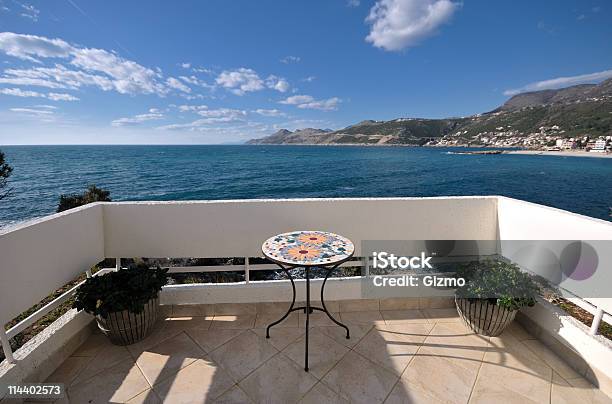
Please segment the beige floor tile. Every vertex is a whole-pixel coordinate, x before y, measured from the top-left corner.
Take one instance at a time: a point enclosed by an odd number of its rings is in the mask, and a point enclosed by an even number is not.
[[[442,308],[451,308],[455,306],[454,299],[453,297],[420,297],[419,300],[419,309]]]
[[[510,401],[519,403],[539,403],[548,402],[550,398],[552,373],[552,369],[542,363],[534,362],[522,362],[511,356],[507,356],[505,361],[491,364],[486,354],[472,393],[471,402],[478,403],[487,403],[503,401]]]
[[[308,373],[288,358],[281,354],[278,354],[270,359],[262,366],[238,384],[255,402],[276,403],[294,403],[301,399],[317,382],[317,379]]]
[[[348,326],[349,324],[368,325],[376,325],[385,323],[383,317],[379,311],[356,311],[354,312],[341,312],[339,321],[346,324]]]
[[[161,404],[162,402],[158,396],[153,389],[148,389],[135,397],[127,401],[128,404]]]
[[[372,329],[353,349],[367,358],[394,372],[399,376],[407,366],[433,326],[432,324],[404,324],[400,325],[379,326]]]
[[[183,331],[190,329],[200,329],[205,330],[209,329],[212,323],[213,316],[190,316],[186,317],[175,317],[169,318],[164,321],[164,326],[168,331],[172,330]]]
[[[163,341],[175,336],[179,334],[182,330],[175,327],[166,327],[166,321],[159,321],[156,325],[151,334],[144,339],[134,344],[128,345],[127,348],[134,358],[136,358],[145,350],[157,345]]]
[[[265,339],[266,334],[266,330],[262,328],[260,329],[253,329],[252,331],[256,333],[259,336],[263,338],[270,344],[278,350],[282,350],[298,338],[304,334],[305,330],[304,328],[277,328],[273,327],[270,331],[270,339]]]
[[[68,388],[68,395],[71,403],[105,404],[113,402],[117,403],[126,401],[149,389],[149,385],[137,366],[130,360],[125,360],[107,369],[96,377]]]
[[[92,357],[96,355],[102,348],[111,344],[107,337],[100,332],[96,330],[89,337],[71,356],[86,357]]]
[[[172,317],[172,305],[160,305],[158,308],[158,318],[163,320],[164,319],[170,317]]]
[[[510,332],[516,338],[521,341],[533,339],[536,339],[536,337],[530,334],[517,320],[511,322],[504,332]]]
[[[214,305],[214,311],[215,315],[242,315],[246,314],[255,315],[257,312],[257,307],[255,303],[220,303]]]
[[[334,340],[315,328],[310,330],[309,335],[309,372],[317,378],[323,377],[349,350],[348,348],[334,341]],[[304,334],[281,352],[301,367],[304,367],[305,355],[305,336]]]
[[[433,356],[447,359],[470,370],[478,369],[489,346],[489,338],[475,334],[462,323],[437,323],[433,328],[423,343],[419,353],[420,356]]]
[[[253,328],[255,323],[256,315],[245,314],[243,315],[225,315],[215,316],[212,322],[211,329],[249,329]]]
[[[155,392],[161,397],[164,403],[201,403],[210,402],[220,396],[232,387],[234,383],[227,373],[215,364],[207,359],[198,359],[198,360],[180,370],[179,372],[154,387]]]
[[[538,340],[524,340],[523,343],[538,357],[548,365],[557,373],[566,380],[581,377],[578,373],[544,344]]]
[[[580,387],[571,385],[558,374],[554,372],[551,394],[551,404],[572,404],[576,403],[595,404],[612,403],[612,398],[607,396],[594,386],[589,383],[586,379],[580,379],[585,382],[579,383]]]
[[[214,402],[217,404],[238,404],[251,403],[253,402],[241,388],[237,384],[235,386],[215,400]]]
[[[349,404],[349,401],[338,394],[321,382],[319,382],[306,394],[300,402],[302,404]]]
[[[498,337],[492,337],[488,340],[490,345],[485,355],[483,361],[486,363],[516,369],[529,374],[535,374],[550,375],[551,369],[548,365],[541,360],[522,342],[517,339],[510,333],[505,333]]]
[[[126,347],[122,346],[113,345],[108,342],[108,344],[104,344],[103,348],[99,350],[95,357],[94,356],[73,381],[73,385],[88,379],[126,359],[133,360]]]
[[[415,297],[413,298],[393,298],[381,299],[379,302],[379,306],[381,311],[390,310],[398,310],[419,309],[419,299]]]
[[[380,311],[387,325],[394,325],[416,323],[430,323],[430,321],[424,317],[423,313],[419,310],[414,309],[410,310],[398,310]]]
[[[292,302],[260,302],[255,304],[256,308],[256,314],[284,314],[289,308]]]
[[[254,328],[266,328],[270,324],[280,319],[284,315],[277,313],[266,313],[262,314],[257,314]],[[273,328],[276,327],[282,328],[283,327],[298,327],[298,312],[292,312],[280,323],[275,325]]]
[[[246,331],[247,330],[235,329],[220,329],[208,330],[193,329],[185,331],[205,352],[210,352]]]
[[[392,389],[398,378],[394,373],[366,359],[357,353],[350,351],[344,357],[322,380],[326,385],[349,401],[356,403],[381,403]]]
[[[326,313],[317,311],[310,314],[309,319],[310,327],[325,326],[337,326],[329,317]],[[305,327],[306,323],[306,314],[299,312],[298,317],[299,315],[298,327]],[[337,321],[341,321],[339,313],[330,313]]]
[[[442,402],[459,403],[467,403],[472,387],[477,376],[479,364],[469,369],[461,365],[458,361],[434,355],[422,355],[420,350],[419,350],[402,375],[402,386],[414,395],[422,400],[425,397],[430,396]]]
[[[339,311],[343,313],[345,312],[366,311],[379,311],[379,301],[376,299],[357,299],[353,300],[343,300],[339,301]]]
[[[385,404],[441,404],[443,402],[410,384],[408,380],[401,378],[395,386],[385,402]]]
[[[176,336],[164,341],[158,345],[147,350],[140,354],[136,362],[150,384],[154,386],[177,372],[182,368],[185,367],[205,355],[204,351],[188,336],[184,332]]]
[[[197,304],[193,305],[172,305],[172,317],[180,317],[203,316],[211,316],[215,314],[213,305],[205,304]]]
[[[336,325],[323,327],[318,327],[320,330],[322,332],[333,339],[337,342],[347,347],[351,348],[357,344],[368,332],[368,331],[374,327],[371,325],[366,325],[346,324],[350,332],[350,339],[346,339],[346,330],[341,327]]]
[[[88,357],[69,357],[46,379],[45,383],[62,383],[68,386],[72,383],[79,373],[92,359]]]
[[[252,331],[248,330],[210,353],[211,358],[229,373],[232,378],[237,382],[241,380],[267,360],[278,352],[271,344],[267,342],[266,338],[258,335]]]
[[[424,316],[428,319],[435,322],[460,322],[462,321],[457,312],[456,308],[432,308],[428,309],[423,309],[421,310]]]

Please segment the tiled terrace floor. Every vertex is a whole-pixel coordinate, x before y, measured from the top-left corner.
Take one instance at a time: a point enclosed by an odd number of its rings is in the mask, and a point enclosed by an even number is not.
[[[499,338],[486,338],[470,333],[457,317],[454,309],[440,309],[350,312],[335,314],[351,328],[352,339],[346,340],[341,329],[316,312],[312,317],[310,373],[303,372],[303,314],[296,313],[271,331],[271,339],[265,340],[265,325],[278,318],[278,314],[251,314],[206,316],[202,310],[177,310],[161,322],[155,332],[143,342],[127,347],[112,346],[101,334],[94,334],[48,379],[68,385],[68,399],[72,403],[97,403],[118,402],[141,403],[193,403],[298,402],[323,404],[352,402],[373,403],[436,403],[441,402],[464,403],[569,403],[612,402],[516,323]]]

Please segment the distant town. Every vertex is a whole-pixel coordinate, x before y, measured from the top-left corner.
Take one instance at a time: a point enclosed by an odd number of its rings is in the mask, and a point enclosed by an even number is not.
[[[505,148],[510,147],[527,148],[527,149],[551,151],[583,151],[597,153],[608,153],[612,152],[612,135],[604,136],[592,136],[588,134],[581,136],[568,138],[564,136],[565,131],[556,125],[551,126],[543,126],[539,128],[539,132],[531,133],[526,135],[514,130],[510,127],[497,127],[495,131],[480,133],[474,136],[468,145],[465,142],[465,133],[461,132],[447,135],[440,139],[433,139],[426,143],[425,146],[445,146],[449,147],[466,146],[501,147]]]

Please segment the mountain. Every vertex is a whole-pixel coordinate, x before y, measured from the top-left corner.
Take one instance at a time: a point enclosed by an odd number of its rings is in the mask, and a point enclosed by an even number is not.
[[[273,134],[259,139],[253,139],[248,141],[247,144],[309,144],[318,143],[317,139],[319,136],[332,132],[328,129],[323,129],[305,128],[293,132],[286,129],[281,129]]]
[[[250,140],[248,144],[367,144],[390,145],[445,145],[490,144],[491,139],[495,139],[495,145],[510,146],[537,146],[553,137],[560,137],[612,135],[612,78],[598,84],[583,84],[555,90],[546,90],[516,94],[502,105],[491,112],[460,118],[431,119],[411,118],[403,118],[387,121],[366,120],[336,131],[307,128],[292,132],[284,129],[264,138]]]

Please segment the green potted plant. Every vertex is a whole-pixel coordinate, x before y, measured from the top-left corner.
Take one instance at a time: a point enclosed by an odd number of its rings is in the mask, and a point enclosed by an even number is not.
[[[88,278],[77,290],[73,307],[87,312],[95,316],[98,326],[103,333],[108,336],[112,343],[119,345],[127,345],[132,344],[146,337],[151,330],[157,319],[159,302],[159,292],[167,282],[166,275],[168,269],[156,268],[149,268],[144,262],[118,271]]]
[[[456,273],[456,277],[465,279],[465,285],[458,288],[455,293],[455,302],[458,313],[467,325],[477,333],[488,336],[499,336],[503,331],[514,319],[518,310],[523,307],[534,305],[539,292],[539,288],[529,275],[521,270],[518,266],[501,260],[489,260],[480,262],[474,262],[461,266]]]

